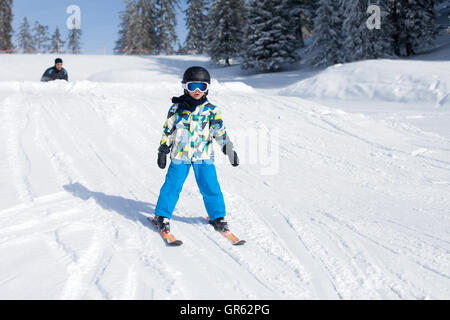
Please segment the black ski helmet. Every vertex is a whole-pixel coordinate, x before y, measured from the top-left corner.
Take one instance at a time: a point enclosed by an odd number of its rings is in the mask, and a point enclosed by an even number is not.
[[[209,72],[204,68],[199,66],[193,66],[189,68],[184,72],[182,83],[185,83],[193,81],[206,82],[207,82],[209,85],[211,80]]]

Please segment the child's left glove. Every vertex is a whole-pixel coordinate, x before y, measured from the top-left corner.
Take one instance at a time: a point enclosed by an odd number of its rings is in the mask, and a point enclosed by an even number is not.
[[[160,146],[158,150],[158,156],[157,163],[160,168],[163,169],[166,167],[166,160],[167,154],[171,153],[170,152],[170,148],[166,145],[164,144]]]
[[[230,163],[235,167],[239,165],[239,159],[236,152],[234,151],[234,147],[232,143],[233,142],[228,142],[227,144],[223,146],[222,150],[224,154],[228,156]]]

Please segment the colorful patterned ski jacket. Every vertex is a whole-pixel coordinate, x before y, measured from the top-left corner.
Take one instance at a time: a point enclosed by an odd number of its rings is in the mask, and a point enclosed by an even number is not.
[[[212,142],[213,138],[220,144],[221,148],[230,141],[225,129],[219,109],[207,101],[200,105],[192,112],[178,108],[178,104],[174,104],[169,110],[168,115],[163,128],[162,138],[160,144],[165,144],[171,148],[171,160],[180,160],[184,162],[191,162],[203,160],[214,160],[214,154]]]

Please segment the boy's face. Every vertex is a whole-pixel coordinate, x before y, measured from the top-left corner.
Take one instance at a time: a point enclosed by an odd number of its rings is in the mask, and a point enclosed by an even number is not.
[[[196,90],[193,92],[188,91],[189,95],[193,98],[197,100],[201,99],[205,94],[206,93],[199,91],[201,90]]]

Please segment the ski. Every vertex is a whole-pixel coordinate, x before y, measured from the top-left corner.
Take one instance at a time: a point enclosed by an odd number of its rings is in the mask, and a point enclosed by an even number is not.
[[[163,232],[160,230],[158,228],[154,220],[154,218],[147,218],[158,231],[165,241],[167,245],[172,246],[179,246],[183,244],[184,243],[180,240],[177,240],[174,236],[170,231],[164,232]]]
[[[228,230],[224,232],[219,231],[219,233],[223,235],[226,238],[232,242],[232,244],[236,246],[245,244],[246,242],[245,240],[241,240],[237,237],[229,230]],[[209,217],[206,217],[206,219],[209,223],[210,221]]]

